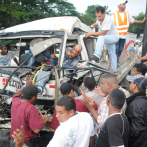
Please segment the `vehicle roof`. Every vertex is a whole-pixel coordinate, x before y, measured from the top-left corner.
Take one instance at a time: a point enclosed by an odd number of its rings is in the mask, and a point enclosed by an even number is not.
[[[0,33],[10,33],[10,32],[14,33],[26,31],[44,30],[59,30],[66,31],[69,37],[70,36],[71,36],[74,29],[76,28],[81,30],[85,32],[93,32],[93,30],[89,27],[83,23],[82,23],[78,17],[70,16],[66,16],[62,17],[51,17],[34,21],[18,25],[5,29],[0,31]]]

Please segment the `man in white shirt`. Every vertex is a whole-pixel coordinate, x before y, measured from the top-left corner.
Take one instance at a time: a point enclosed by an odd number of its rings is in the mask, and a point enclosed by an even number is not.
[[[99,105],[100,105],[101,101],[104,97],[100,95],[96,92],[95,92],[94,88],[95,90],[96,84],[95,79],[92,77],[86,77],[83,82],[84,82],[84,86],[88,89],[88,92],[85,92],[86,95],[92,99]],[[79,96],[74,98],[77,99],[83,99],[83,96],[81,95]]]
[[[14,52],[8,51],[8,45],[6,44],[1,44],[0,49],[1,47],[0,56],[0,66],[10,66],[11,64],[11,60],[13,59],[17,65],[18,67],[19,65],[19,64],[14,54],[12,53]]]
[[[117,30],[114,24],[112,17],[111,17],[106,14],[105,13],[105,8],[101,6],[98,6],[96,9],[96,14],[97,20],[94,24],[90,26],[93,27],[98,25],[101,32],[95,32],[87,33],[85,37],[94,36],[99,36],[97,40],[95,51],[91,59],[97,61],[95,62],[99,62],[102,52],[104,44],[106,44],[108,49],[108,52],[110,56],[111,60],[111,65],[110,70],[114,72],[116,72],[117,68],[117,60],[115,47],[115,43],[118,42],[119,38],[119,35]]]
[[[141,56],[142,52],[142,45],[140,43],[138,46],[138,56]]]
[[[117,61],[119,64],[119,58],[123,49],[124,49],[124,44],[125,46],[127,32],[129,28],[129,24],[132,23],[144,23],[146,19],[145,17],[143,21],[141,21],[135,20],[135,19],[131,17],[128,11],[125,11],[126,7],[126,3],[129,1],[125,0],[119,0],[118,5],[117,3],[118,8],[118,12],[117,10],[114,14],[113,12],[113,17],[115,25],[119,33],[119,40],[116,44],[116,49]]]
[[[76,112],[76,105],[74,99],[68,96],[62,96],[58,101],[56,107],[56,116],[58,120],[60,123],[60,125],[55,132],[55,133],[52,140],[49,143],[47,147],[94,147],[94,134],[95,136],[93,122],[91,117],[90,114],[89,114],[85,112]]]

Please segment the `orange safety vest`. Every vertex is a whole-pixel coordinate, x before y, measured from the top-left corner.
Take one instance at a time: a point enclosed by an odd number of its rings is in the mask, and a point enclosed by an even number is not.
[[[114,14],[113,12],[114,17],[114,21],[117,31],[118,29],[119,35],[127,35],[127,30],[128,32],[130,22],[129,21],[129,15],[128,11],[124,11],[124,21],[122,21],[122,19],[118,11],[117,10]]]

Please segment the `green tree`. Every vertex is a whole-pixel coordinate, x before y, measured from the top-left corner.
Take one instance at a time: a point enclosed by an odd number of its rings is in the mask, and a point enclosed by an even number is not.
[[[134,33],[137,34],[138,37],[142,32],[143,34],[144,28],[144,24],[140,24],[139,22],[139,24],[133,23],[134,24],[130,24],[128,32]],[[133,18],[137,20],[141,20],[142,21],[144,19],[145,15],[142,11],[141,14],[140,12],[138,16],[133,16]]]
[[[89,26],[95,22],[95,19],[94,19],[90,16],[87,14],[83,14],[81,17],[81,21],[87,25]]]
[[[79,12],[78,13],[74,5],[68,2],[66,1],[68,0],[1,0],[0,3],[0,27],[5,27],[5,28],[19,24],[31,21],[48,17],[65,16],[75,16],[79,17],[81,16]]]

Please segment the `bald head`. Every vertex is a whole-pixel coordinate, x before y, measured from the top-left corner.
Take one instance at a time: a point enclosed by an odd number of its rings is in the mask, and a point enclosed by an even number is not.
[[[78,44],[74,46],[71,52],[71,58],[74,58],[80,55],[81,54],[82,46],[79,44]]]
[[[76,44],[78,45],[75,45],[75,48],[79,49],[79,51],[82,51],[82,46],[80,44]]]
[[[111,74],[109,74],[102,77],[108,82],[106,83],[114,84],[118,84],[118,82],[116,76]]]

